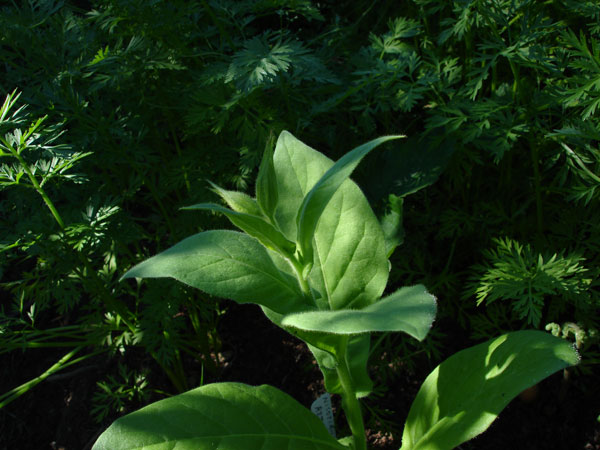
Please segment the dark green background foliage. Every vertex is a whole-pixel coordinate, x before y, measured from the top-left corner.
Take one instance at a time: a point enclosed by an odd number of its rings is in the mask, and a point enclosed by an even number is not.
[[[147,283],[119,282],[120,276],[134,264],[203,229],[229,226],[214,214],[178,210],[183,206],[217,200],[206,181],[249,192],[266,143],[285,129],[335,160],[358,144],[383,134],[405,134],[409,137],[367,158],[355,177],[382,216],[403,221],[404,244],[393,253],[391,280],[399,285],[422,282],[439,297],[439,330],[421,346],[434,360],[445,350],[441,334],[445,324],[475,340],[522,328],[578,329],[584,361],[597,359],[599,237],[600,209],[600,6],[596,1],[478,0],[418,0],[395,2],[280,0],[233,1],[143,0],[69,1],[33,0],[4,3],[0,10],[0,90],[3,97],[16,90],[22,93],[12,111],[28,106],[0,123],[2,137],[48,116],[22,152],[22,161],[4,152],[0,160],[0,353],[39,347],[74,349],[79,358],[107,350],[120,357],[139,346],[161,366],[178,391],[194,386],[185,373],[184,355],[203,359],[209,374],[219,373],[209,355],[219,349],[218,323],[228,304],[169,281]],[[121,366],[103,386],[125,381],[122,397],[102,397],[102,384],[94,401],[121,405],[137,396],[146,383]],[[383,335],[373,352],[414,351],[414,344],[398,336]],[[30,170],[60,216],[55,217],[25,171]],[[11,401],[18,395],[9,391],[0,401]],[[108,413],[95,407],[100,419]]]

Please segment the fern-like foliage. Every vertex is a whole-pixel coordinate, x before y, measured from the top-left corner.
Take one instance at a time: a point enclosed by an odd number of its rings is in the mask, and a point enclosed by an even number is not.
[[[493,239],[497,248],[483,251],[487,261],[483,264],[472,267],[476,274],[467,288],[467,295],[475,294],[478,305],[484,302],[488,304],[500,300],[509,302],[519,318],[534,326],[539,327],[545,309],[553,299],[560,299],[579,306],[589,305],[592,300],[588,291],[592,281],[589,270],[583,265],[585,259],[575,253],[567,254],[561,252],[552,254],[535,252],[529,244],[524,245],[510,238]]]

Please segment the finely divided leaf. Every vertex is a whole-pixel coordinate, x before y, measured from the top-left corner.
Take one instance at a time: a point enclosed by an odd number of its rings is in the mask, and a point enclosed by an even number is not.
[[[330,435],[325,427],[315,415],[288,395],[271,386],[253,387],[238,383],[219,383],[204,386],[173,397],[156,402],[117,420],[103,433],[95,444],[92,450],[212,450],[216,449],[229,450],[278,450],[282,449],[323,450],[348,450]]]
[[[285,256],[293,255],[295,248],[295,244],[287,239],[269,223],[259,216],[237,212],[226,208],[216,204],[207,203],[203,203],[181,208],[185,210],[209,210],[219,212],[225,214],[233,224],[251,236],[257,239],[268,248],[276,251]]]
[[[435,318],[436,308],[435,298],[421,285],[410,287],[405,287],[386,297],[360,310],[347,309],[331,311],[312,311],[286,315],[282,321],[282,325],[307,331],[332,333],[337,334],[358,334],[374,332],[397,332],[402,331],[419,340],[423,340],[427,334]]]
[[[372,150],[379,145],[387,141],[400,138],[405,136],[384,136],[368,142],[352,150],[337,161],[316,183],[304,198],[297,215],[297,241],[305,261],[312,261],[312,240],[320,217],[333,196],[343,183],[351,174],[363,158]]]
[[[569,342],[540,331],[526,330],[507,334],[459,352],[440,364],[425,380],[410,410],[404,429],[401,450],[452,449],[485,431],[503,409],[516,395],[557,371],[578,363],[578,355]]]
[[[303,311],[308,308],[297,281],[288,274],[278,269],[267,251],[257,240],[238,232],[222,230],[214,230],[200,233],[186,239],[165,251],[137,265],[127,272],[123,278],[150,278],[171,277],[216,296],[231,299],[240,303],[254,303],[265,306],[281,314]]]

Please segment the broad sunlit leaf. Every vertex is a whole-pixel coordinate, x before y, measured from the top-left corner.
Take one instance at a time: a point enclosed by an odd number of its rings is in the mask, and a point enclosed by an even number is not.
[[[438,366],[425,380],[410,410],[403,433],[401,450],[450,450],[485,431],[510,401],[525,389],[532,386],[557,371],[579,362],[578,355],[570,343],[547,333],[533,330],[527,330],[509,333],[456,353]]]
[[[299,312],[308,308],[297,281],[293,277],[277,268],[266,249],[255,239],[238,232],[222,230],[213,230],[200,233],[190,237],[161,253],[137,265],[127,272],[123,278],[150,278],[171,277],[207,293],[223,298],[228,298],[240,303],[254,303],[263,305],[279,313]]]
[[[95,444],[92,450],[237,450],[241,449],[264,450],[348,450],[332,437],[318,418],[314,414],[291,397],[277,389],[266,385],[254,387],[238,383],[217,383],[204,386],[179,395],[156,402],[117,420],[103,433]]]

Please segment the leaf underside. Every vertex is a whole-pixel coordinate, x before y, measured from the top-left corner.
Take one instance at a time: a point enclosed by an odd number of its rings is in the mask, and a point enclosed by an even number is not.
[[[419,340],[423,340],[431,327],[436,313],[436,305],[435,298],[427,292],[424,286],[419,285],[411,287],[405,287],[382,299],[360,310],[312,311],[287,315],[282,321],[283,325],[308,331],[327,332],[337,334],[357,334],[375,332],[405,332]]]

